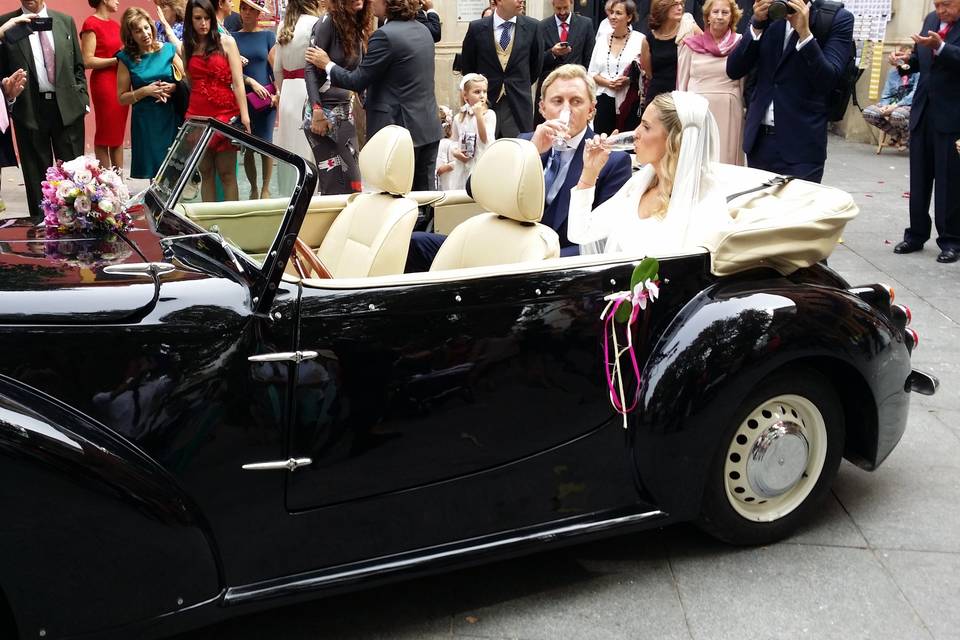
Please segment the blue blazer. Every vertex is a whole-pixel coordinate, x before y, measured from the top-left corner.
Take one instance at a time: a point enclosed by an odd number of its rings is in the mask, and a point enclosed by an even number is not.
[[[745,29],[742,39],[727,60],[727,75],[734,80],[742,79],[756,67],[756,85],[748,108],[744,133],[743,150],[749,155],[753,149],[761,126],[771,100],[774,104],[776,130],[790,134],[775,136],[780,156],[788,163],[821,163],[826,159],[827,137],[827,102],[830,92],[839,80],[847,62],[852,44],[854,16],[843,8],[836,15],[828,36],[823,44],[814,39],[800,50],[796,51],[797,33],[793,34],[784,50],[787,21],[783,20],[771,23],[764,31],[759,41],[754,39],[750,28]],[[811,6],[810,23],[814,24],[818,8],[816,2]]]
[[[567,236],[567,220],[569,211],[570,191],[579,181],[583,167],[583,150],[585,141],[595,135],[592,129],[588,126],[585,134],[571,162],[562,187],[553,201],[544,211],[541,222],[557,231],[560,239],[561,255],[579,255],[579,245],[570,242]],[[632,177],[632,168],[629,156],[623,152],[612,152],[607,162],[599,174],[596,185],[595,196],[592,207],[596,208],[616,193]],[[542,162],[545,168],[551,154],[548,152],[541,155]],[[532,138],[532,133],[523,133],[518,137],[528,140]]]
[[[902,73],[921,72],[914,95],[911,112],[911,130],[915,129],[923,118],[927,118],[937,132],[954,134],[960,131],[960,23],[956,23],[946,36],[944,50],[937,56],[930,48],[923,46],[916,46],[909,62],[910,68]],[[935,12],[931,12],[925,19],[922,32],[923,36],[939,30],[940,21]]]

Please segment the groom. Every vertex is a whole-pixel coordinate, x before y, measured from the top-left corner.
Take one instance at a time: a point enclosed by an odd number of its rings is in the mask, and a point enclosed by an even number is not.
[[[546,120],[531,133],[520,134],[519,138],[531,140],[541,154],[545,173],[545,208],[541,222],[555,230],[559,236],[562,256],[579,255],[579,246],[567,239],[567,222],[570,200],[570,191],[579,181],[583,168],[584,141],[596,135],[588,125],[594,114],[596,106],[596,86],[583,67],[575,64],[567,64],[559,67],[549,74],[543,82],[540,112]],[[632,175],[630,156],[623,152],[613,152],[597,178],[593,210],[617,192]],[[405,272],[427,271],[446,236],[415,231],[411,240]],[[567,144],[563,150],[553,150],[553,139],[564,132],[564,127],[558,119],[565,106],[570,111]]]

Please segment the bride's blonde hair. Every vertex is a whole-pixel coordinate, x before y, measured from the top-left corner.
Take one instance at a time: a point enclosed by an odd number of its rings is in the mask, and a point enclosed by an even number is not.
[[[659,119],[667,132],[664,156],[659,160],[659,174],[664,177],[661,181],[654,177],[654,186],[658,186],[658,207],[650,214],[661,217],[667,213],[676,175],[682,140],[683,127],[673,99],[670,93],[666,93],[656,96],[650,103],[657,108]]]

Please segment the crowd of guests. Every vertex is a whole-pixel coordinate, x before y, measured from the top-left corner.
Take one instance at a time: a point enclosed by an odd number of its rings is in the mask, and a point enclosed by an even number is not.
[[[668,128],[678,95],[697,94],[707,106],[711,124],[692,118],[716,134],[716,157],[723,163],[748,165],[817,182],[822,179],[826,152],[827,110],[831,88],[841,82],[851,50],[853,14],[803,0],[786,0],[786,19],[770,19],[774,0],[608,0],[600,24],[574,12],[571,0],[553,0],[553,14],[540,22],[525,15],[523,0],[496,0],[467,28],[458,62],[460,104],[441,108],[435,100],[435,44],[443,28],[430,0],[289,0],[277,31],[259,27],[269,11],[262,0],[242,0],[236,13],[229,0],[155,0],[156,15],[131,7],[115,21],[119,0],[88,0],[92,11],[75,39],[56,42],[49,30],[22,28],[41,16],[64,22],[63,33],[77,33],[70,17],[47,9],[43,0],[22,0],[22,10],[0,17],[4,90],[18,138],[31,211],[38,212],[39,181],[52,159],[80,154],[88,92],[95,116],[95,153],[102,164],[123,167],[122,141],[129,114],[133,149],[128,176],[152,178],[184,117],[207,116],[238,124],[250,133],[317,162],[321,194],[360,191],[358,128],[369,136],[390,123],[409,129],[415,149],[414,189],[466,188],[474,163],[497,137],[527,137],[539,144],[548,137],[561,143],[542,148],[548,206],[578,207],[589,197],[570,198],[567,183],[594,170],[600,142],[616,131],[633,131],[640,142],[656,120]],[[956,260],[960,244],[955,115],[943,115],[944,87],[957,88],[957,33],[952,30],[960,0],[937,0],[913,51],[897,51],[881,102],[864,110],[864,118],[911,152],[911,224],[897,252],[916,251],[930,235],[929,200],[934,196],[942,262]],[[220,138],[200,162],[203,199],[238,199],[236,147]],[[241,160],[252,198],[270,197],[274,171],[270,158],[250,152]],[[1,118],[0,161],[14,162],[8,128]],[[294,176],[280,168],[275,182],[281,194],[292,191]],[[648,182],[661,192],[676,180],[655,171]],[[553,221],[569,249],[564,212],[557,212]],[[931,92],[927,75],[943,76]],[[28,37],[31,47],[13,45]]]

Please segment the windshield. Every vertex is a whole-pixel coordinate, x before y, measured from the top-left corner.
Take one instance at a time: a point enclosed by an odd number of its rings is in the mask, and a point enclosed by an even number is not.
[[[155,189],[171,210],[210,232],[221,235],[226,243],[260,265],[272,245],[283,222],[299,177],[297,168],[262,149],[256,149],[233,136],[209,129],[204,121],[192,121],[183,126],[156,180]]]

